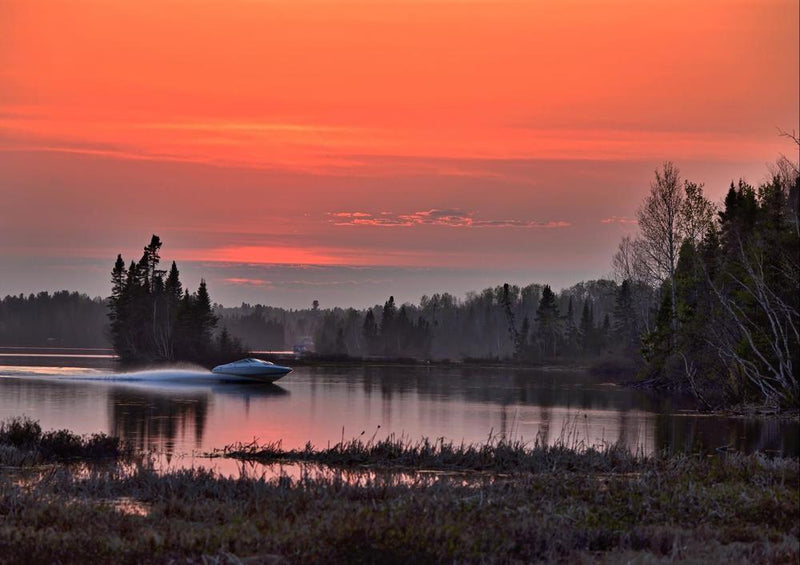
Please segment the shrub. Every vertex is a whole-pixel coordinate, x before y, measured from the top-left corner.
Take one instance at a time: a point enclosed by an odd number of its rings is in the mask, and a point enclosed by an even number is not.
[[[67,430],[47,431],[42,436],[40,444],[40,449],[42,456],[46,459],[53,459],[64,460],[81,456],[84,449],[84,446],[81,437]]]
[[[6,421],[0,423],[0,444],[9,444],[18,448],[25,448],[29,449],[37,446],[41,439],[42,433],[41,427],[37,421],[32,420],[26,416],[14,417]]]

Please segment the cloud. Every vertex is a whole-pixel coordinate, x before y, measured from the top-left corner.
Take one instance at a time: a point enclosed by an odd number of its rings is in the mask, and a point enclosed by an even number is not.
[[[371,214],[360,212],[337,212],[335,213],[329,213],[329,215],[334,217],[341,218],[367,218],[371,217]]]
[[[475,219],[473,212],[466,212],[456,209],[432,209],[406,214],[397,214],[389,212],[382,212],[378,215],[361,212],[332,212],[328,214],[333,224],[339,226],[368,226],[391,227],[408,227],[420,225],[430,225],[465,228],[559,228],[571,226],[570,222],[560,221],[546,221],[507,219]]]
[[[632,224],[634,225],[639,223],[636,219],[623,216],[612,216],[601,220],[601,223],[606,224]]]
[[[270,287],[273,285],[269,280],[256,278],[249,278],[231,277],[229,278],[224,278],[223,281],[230,284],[242,286]]]

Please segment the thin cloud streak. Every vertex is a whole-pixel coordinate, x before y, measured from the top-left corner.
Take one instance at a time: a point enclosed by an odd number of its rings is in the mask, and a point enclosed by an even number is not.
[[[601,224],[623,224],[638,225],[638,220],[624,216],[610,216],[612,217],[605,218],[601,220]]]
[[[498,160],[582,160],[653,159],[668,154],[674,159],[687,158],[729,159],[733,156],[750,155],[764,150],[765,145],[781,147],[781,141],[760,131],[741,134],[684,131],[624,130],[609,128],[570,128],[530,129],[494,124],[477,124],[432,129],[422,124],[386,128],[273,120],[162,121],[141,123],[145,117],[124,119],[103,115],[86,115],[65,107],[43,107],[35,111],[31,107],[0,106],[0,134],[3,150],[52,151],[98,155],[110,158],[195,163],[223,167],[285,170],[327,175],[410,176],[423,173],[442,176],[497,177],[490,164]]]
[[[385,212],[375,215],[363,212],[335,212],[329,213],[332,223],[337,226],[407,227],[418,226],[442,226],[458,228],[561,228],[572,226],[568,221],[543,221],[508,219],[490,220],[475,219],[472,212],[466,212],[456,209],[432,209],[408,214],[396,214]]]

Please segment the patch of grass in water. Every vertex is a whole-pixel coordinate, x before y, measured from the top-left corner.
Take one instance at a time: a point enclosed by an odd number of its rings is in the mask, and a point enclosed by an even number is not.
[[[210,457],[223,457],[268,463],[279,461],[310,462],[332,466],[367,466],[373,468],[390,468],[453,471],[486,471],[499,473],[540,472],[556,468],[563,470],[581,470],[589,472],[628,472],[636,470],[645,458],[620,445],[586,446],[581,442],[564,439],[572,436],[563,432],[561,438],[550,445],[538,437],[532,444],[491,434],[485,443],[479,444],[454,443],[441,438],[434,440],[427,438],[414,442],[407,438],[391,435],[381,440],[357,438],[318,450],[308,443],[304,449],[284,450],[280,441],[264,443],[234,444],[210,453]]]
[[[39,423],[25,416],[14,417],[0,423],[0,465],[15,466],[26,466],[55,461],[79,461],[123,458],[131,455],[131,450],[118,438],[99,433],[83,437],[68,430],[56,430],[43,432]]]

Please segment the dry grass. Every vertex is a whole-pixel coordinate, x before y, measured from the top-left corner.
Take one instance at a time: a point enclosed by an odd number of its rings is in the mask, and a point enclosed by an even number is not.
[[[118,438],[101,433],[84,436],[77,435],[68,430],[56,430],[43,432],[38,422],[23,416],[11,418],[0,423],[0,465],[19,467],[39,464],[54,461],[62,462],[112,459],[115,460],[132,455],[130,451]]]
[[[619,445],[607,445],[603,447],[587,446],[582,442],[571,440],[577,436],[574,429],[566,428],[559,439],[550,445],[538,438],[532,444],[500,436],[490,435],[485,443],[477,444],[455,443],[442,439],[432,440],[425,438],[415,442],[403,437],[392,435],[377,441],[373,438],[365,441],[360,438],[341,442],[331,447],[319,449],[308,443],[303,450],[284,450],[280,441],[261,444],[257,442],[247,444],[239,443],[212,452],[209,457],[222,457],[266,463],[283,462],[306,462],[338,467],[366,467],[385,470],[395,469],[406,470],[477,471],[501,473],[539,473],[556,468],[567,471],[602,472],[630,472],[636,470],[646,458]]]
[[[352,483],[336,467],[327,476],[301,479],[253,477],[223,478],[208,470],[196,469],[159,473],[146,459],[100,467],[53,466],[49,471],[29,470],[27,480],[0,470],[0,562],[75,563],[529,563],[541,562],[662,563],[669,562],[798,563],[800,511],[800,471],[797,459],[770,459],[757,455],[635,457],[621,455],[616,449],[555,451],[498,441],[486,446],[452,446],[444,442],[348,444],[338,446],[334,455],[369,466],[371,462],[400,461],[406,470],[419,463],[455,468],[503,469],[505,474],[475,473],[470,480],[422,475],[410,480],[372,470],[363,481]],[[301,451],[308,460],[323,460],[331,456],[310,449]]]

